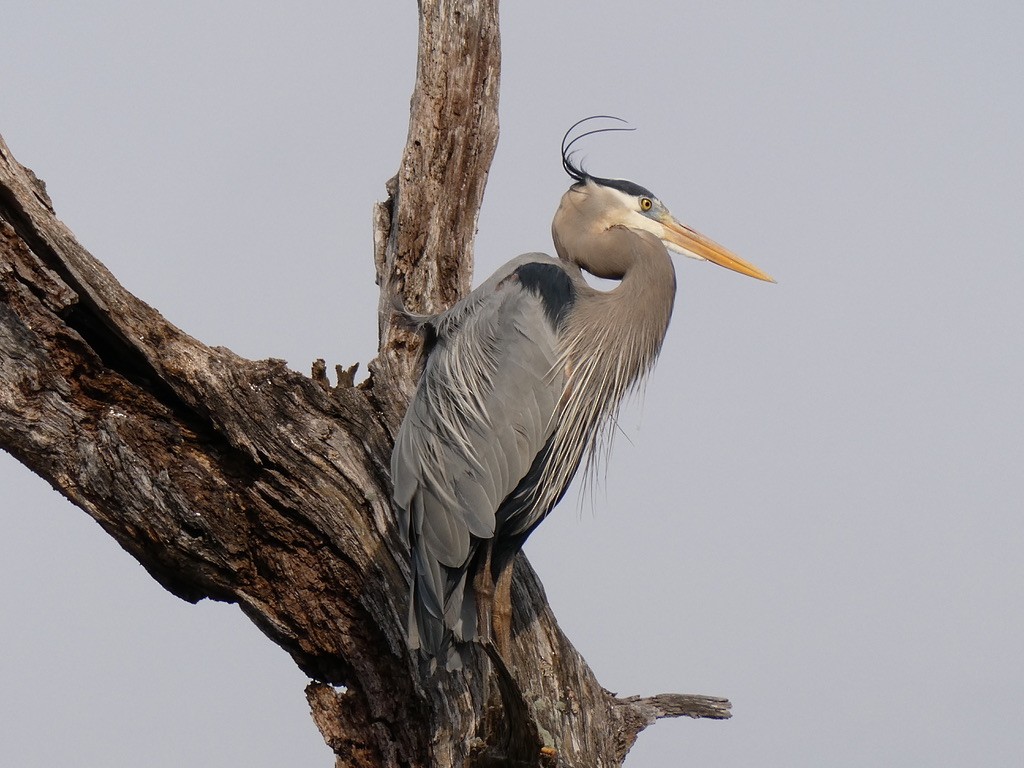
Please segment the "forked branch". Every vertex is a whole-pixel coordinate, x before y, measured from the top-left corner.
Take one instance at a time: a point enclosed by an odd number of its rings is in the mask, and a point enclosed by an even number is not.
[[[319,362],[307,378],[274,360],[252,361],[197,341],[124,289],[58,220],[43,186],[0,141],[0,445],[93,517],[165,587],[188,601],[206,598],[236,602],[261,630],[283,648],[314,681],[306,691],[316,721],[341,765],[356,767],[466,765],[473,761],[542,760],[539,745],[556,747],[560,766],[618,766],[639,731],[661,716],[728,717],[725,700],[671,695],[619,700],[604,690],[556,624],[537,577],[523,557],[515,564],[513,647],[506,680],[483,652],[469,653],[465,672],[424,681],[406,650],[403,633],[409,573],[391,512],[388,467],[393,435],[413,382],[418,341],[390,322],[391,293],[396,290],[409,308],[426,311],[446,306],[468,290],[476,218],[496,141],[499,53],[496,1],[421,0],[420,56],[408,143],[389,199],[377,209],[375,258],[381,291],[380,352],[367,382],[354,387],[351,369],[331,387]],[[511,737],[507,723],[511,708],[538,742]]]

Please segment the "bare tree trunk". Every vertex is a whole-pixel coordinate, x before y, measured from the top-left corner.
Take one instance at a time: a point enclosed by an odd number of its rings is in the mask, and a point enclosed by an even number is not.
[[[660,716],[729,717],[728,701],[671,694],[620,699],[604,690],[557,626],[537,578],[521,555],[515,568],[514,650],[506,671],[475,646],[462,672],[423,680],[404,643],[404,621],[409,572],[391,510],[389,467],[392,438],[414,383],[419,341],[391,322],[392,297],[423,312],[448,306],[469,289],[473,233],[497,136],[499,45],[496,0],[420,0],[419,63],[407,144],[401,166],[375,216],[375,258],[380,289],[380,349],[367,382],[353,387],[353,370],[338,370],[338,385],[331,386],[320,362],[307,379],[275,360],[251,361],[194,340],[124,289],[57,219],[43,184],[0,143],[0,445],[94,518],[166,588],[189,602],[207,598],[234,602],[315,681],[306,688],[313,715],[340,766],[619,765],[640,731]]]

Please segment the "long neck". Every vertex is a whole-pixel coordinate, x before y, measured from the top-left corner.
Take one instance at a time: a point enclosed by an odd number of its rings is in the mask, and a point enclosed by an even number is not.
[[[576,301],[563,329],[560,366],[566,375],[566,384],[559,408],[551,452],[552,460],[546,468],[538,493],[547,505],[554,504],[585,457],[588,470],[592,468],[601,443],[606,443],[621,401],[649,372],[660,350],[672,311],[676,286],[673,265],[663,245],[654,236],[623,231],[612,237],[627,249],[617,257],[619,285],[607,292],[599,291],[578,279]],[[591,263],[583,253],[572,252],[556,239],[556,247],[562,259],[581,265]],[[611,230],[602,233],[602,253],[609,253],[606,240]],[[585,247],[584,239],[576,244]]]
[[[617,403],[636,382],[649,372],[660,350],[672,313],[676,288],[675,272],[670,258],[663,245],[651,235],[630,233],[629,237],[635,241],[627,252],[630,256],[623,259],[623,271],[618,285],[608,291],[600,291],[588,285],[580,287],[578,302],[567,323],[566,339],[576,350],[577,364],[593,359],[594,373],[613,385],[608,395]]]
[[[560,258],[600,277],[620,280],[611,291],[600,291],[586,284],[578,285],[578,301],[569,317],[565,335],[567,350],[577,363],[595,356],[603,359],[593,364],[600,368],[601,378],[624,382],[623,388],[616,387],[616,400],[650,369],[661,347],[673,309],[676,286],[673,264],[663,244],[652,234],[619,226],[584,228],[561,227],[557,216],[553,230],[556,249]]]

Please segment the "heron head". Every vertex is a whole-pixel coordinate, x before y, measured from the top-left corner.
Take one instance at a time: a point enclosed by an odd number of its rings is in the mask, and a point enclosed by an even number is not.
[[[586,228],[591,236],[621,226],[634,232],[646,232],[657,238],[670,251],[703,261],[707,261],[764,281],[775,282],[770,276],[715,242],[678,221],[661,201],[647,188],[627,180],[596,177],[583,170],[582,166],[573,162],[571,147],[580,139],[593,133],[633,129],[617,127],[598,129],[584,133],[566,144],[569,134],[581,123],[577,123],[563,136],[562,155],[563,168],[576,181],[564,196],[553,226],[557,248],[569,230]]]

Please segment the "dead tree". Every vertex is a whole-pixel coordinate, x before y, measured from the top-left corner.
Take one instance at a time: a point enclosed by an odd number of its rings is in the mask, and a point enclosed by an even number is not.
[[[496,0],[421,0],[418,67],[408,139],[400,167],[375,215],[375,260],[380,294],[380,346],[366,382],[353,386],[353,369],[339,371],[333,387],[319,361],[308,378],[273,360],[251,361],[191,338],[123,288],[57,219],[43,183],[0,142],[0,445],[91,516],[165,588],[191,603],[205,598],[233,602],[314,681],[306,689],[313,716],[341,766],[619,765],[640,731],[662,716],[729,717],[729,703],[723,699],[678,695],[620,698],[604,690],[556,624],[537,578],[522,555],[515,567],[514,650],[506,671],[475,646],[462,672],[424,680],[406,648],[403,635],[409,572],[390,506],[389,457],[394,433],[414,383],[419,341],[391,322],[391,297],[396,291],[409,308],[428,312],[450,305],[469,289],[473,233],[497,136],[499,41]]]

